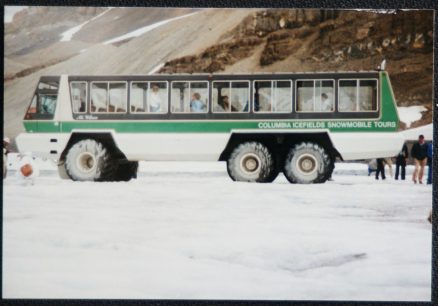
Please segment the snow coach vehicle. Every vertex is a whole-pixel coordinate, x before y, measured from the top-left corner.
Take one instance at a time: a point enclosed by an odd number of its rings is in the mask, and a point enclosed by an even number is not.
[[[335,159],[352,160],[394,156],[402,148],[403,138],[398,132],[399,122],[395,99],[388,74],[384,71],[357,72],[224,74],[198,74],[83,76],[66,75],[41,77],[24,118],[25,133],[20,134],[16,140],[20,152],[32,151],[36,155],[57,160],[60,177],[81,181],[105,181],[128,180],[136,176],[138,161],[226,161],[228,174],[234,181],[272,182],[281,171],[291,183],[323,183],[332,175]]]

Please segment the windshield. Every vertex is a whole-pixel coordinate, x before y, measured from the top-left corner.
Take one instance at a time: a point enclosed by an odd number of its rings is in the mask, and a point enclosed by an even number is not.
[[[53,119],[56,107],[59,85],[59,77],[42,77],[38,85],[29,107],[26,113],[25,119],[29,120],[36,119]]]

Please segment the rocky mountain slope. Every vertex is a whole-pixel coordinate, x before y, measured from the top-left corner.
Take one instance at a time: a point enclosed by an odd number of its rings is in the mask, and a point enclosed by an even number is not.
[[[433,11],[399,11],[386,14],[362,11],[299,10],[287,9],[278,10],[216,9],[103,8],[46,7],[42,8],[31,7],[14,15],[13,22],[5,25],[5,53],[4,88],[5,134],[12,138],[22,130],[21,120],[40,75],[73,74],[146,74],[157,71],[161,73],[188,72],[240,72],[374,70],[385,57],[396,95],[399,106],[423,105],[428,109],[421,120],[414,123],[412,127],[431,122],[432,80],[432,59]],[[113,39],[131,33],[143,33],[135,35],[109,43]]]

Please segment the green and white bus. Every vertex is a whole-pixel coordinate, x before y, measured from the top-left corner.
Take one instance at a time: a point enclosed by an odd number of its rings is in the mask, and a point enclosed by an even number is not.
[[[139,161],[226,161],[229,176],[235,181],[272,182],[281,171],[291,183],[323,183],[331,176],[336,158],[343,160],[355,160],[394,156],[402,148],[403,138],[398,132],[399,121],[393,92],[388,74],[384,71],[364,72],[231,74],[118,75],[108,76],[78,76],[66,75],[41,77],[24,119],[25,133],[20,134],[16,140],[20,152],[29,151],[36,155],[56,160],[61,177],[81,181],[103,181],[128,180],[136,176]]]

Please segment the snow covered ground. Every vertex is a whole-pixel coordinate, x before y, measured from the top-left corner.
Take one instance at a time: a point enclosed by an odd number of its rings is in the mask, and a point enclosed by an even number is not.
[[[59,179],[50,162],[44,162],[34,185],[25,187],[12,170],[4,181],[3,222],[3,294],[5,298],[37,298],[244,299],[431,300],[431,226],[426,220],[431,206],[432,194],[430,185],[414,185],[411,181],[379,180],[367,176],[367,165],[351,163],[337,163],[333,181],[316,185],[291,185],[282,175],[272,184],[233,183],[228,177],[223,163],[141,163],[139,178],[130,182],[108,183],[75,182]]]
[[[423,106],[410,106],[408,107],[397,107],[400,120],[401,121],[405,123],[407,128],[409,128],[412,123],[422,118],[422,112],[427,111],[427,109]]]
[[[59,40],[62,42],[71,41],[72,38],[76,33],[80,31],[82,27],[90,22],[95,20],[99,18],[105,14],[113,8],[109,8],[104,11],[96,16],[88,20],[83,23],[68,30],[62,33],[61,34],[62,38]]]

